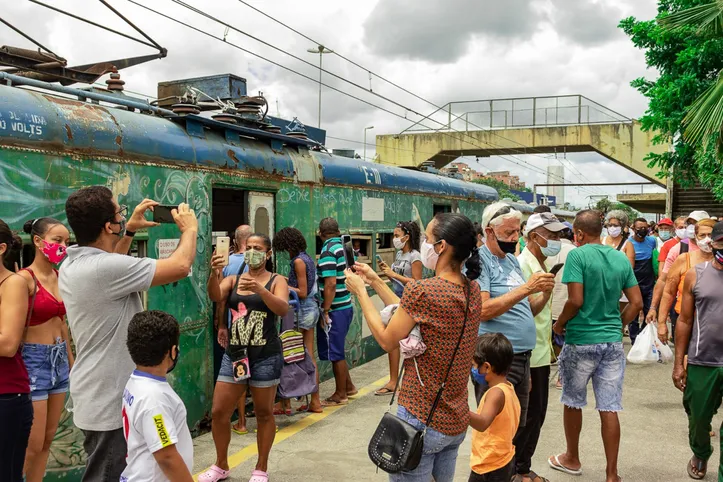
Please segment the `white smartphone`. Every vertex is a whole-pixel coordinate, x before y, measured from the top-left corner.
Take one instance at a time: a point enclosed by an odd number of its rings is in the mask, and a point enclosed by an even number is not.
[[[227,236],[222,236],[217,238],[217,242],[216,251],[217,255],[221,255],[224,256],[224,266],[227,266],[229,263],[229,258],[230,238]]]

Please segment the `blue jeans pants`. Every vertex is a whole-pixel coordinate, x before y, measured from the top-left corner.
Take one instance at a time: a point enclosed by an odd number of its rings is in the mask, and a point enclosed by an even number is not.
[[[394,474],[389,474],[389,482],[430,482],[433,476],[435,482],[453,482],[454,478],[456,462],[460,445],[464,440],[467,432],[454,436],[446,435],[435,430],[428,428],[424,438],[423,454],[418,467],[413,471]],[[418,429],[424,429],[425,425],[408,412],[404,407],[400,405],[397,412],[397,416],[406,421]]]

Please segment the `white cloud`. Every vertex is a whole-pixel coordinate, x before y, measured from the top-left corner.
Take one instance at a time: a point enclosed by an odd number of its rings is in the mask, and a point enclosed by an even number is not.
[[[632,118],[643,114],[647,100],[628,85],[631,80],[646,73],[644,57],[615,26],[622,17],[632,14],[647,20],[655,16],[657,1],[589,0],[428,0],[412,3],[408,0],[386,0],[367,2],[340,2],[326,0],[249,2],[338,52],[439,105],[458,100],[544,95],[581,94]],[[276,100],[282,115],[315,126],[317,121],[318,85],[215,40],[192,31],[122,0],[111,3],[169,51],[168,58],[121,71],[128,90],[155,96],[157,82],[229,72],[247,78],[249,94],[262,90],[270,101],[272,113],[276,113]],[[69,60],[71,65],[153,53],[151,49],[29,3],[0,0],[0,4],[12,4],[12,8],[3,9],[3,17]],[[228,40],[316,79],[318,56],[305,52],[315,44],[285,29],[235,0],[186,1],[313,64],[308,66],[231,30]],[[364,126],[375,125],[369,135],[395,133],[407,127],[410,123],[325,88],[323,92],[322,125],[332,136],[362,141]],[[594,153],[567,156],[589,178],[595,181],[642,179]],[[135,36],[140,36],[95,0],[55,0],[53,4]],[[145,4],[221,37],[225,28],[195,15],[168,0],[159,0]],[[371,89],[426,115],[436,108],[374,78]],[[369,89],[369,74],[334,55],[324,55],[324,67]],[[404,116],[405,110],[324,73],[324,82]],[[499,158],[484,159],[484,163],[514,172],[530,184],[544,181],[544,177]],[[3,36],[3,44],[32,47],[25,39],[10,33]],[[352,147],[362,152],[362,144],[330,140],[329,148]],[[519,156],[529,162],[545,167],[547,158],[537,156]],[[585,197],[568,188],[568,197],[583,202]],[[373,156],[373,145],[369,145],[368,156]]]

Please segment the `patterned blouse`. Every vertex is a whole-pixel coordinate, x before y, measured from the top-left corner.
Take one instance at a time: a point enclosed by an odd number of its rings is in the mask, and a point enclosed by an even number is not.
[[[422,385],[416,376],[406,376],[401,386],[399,405],[404,407],[416,418],[425,423],[445,374],[462,329],[467,301],[465,295],[467,288],[438,277],[407,283],[400,305],[420,327],[423,340],[427,347],[425,353],[416,358]],[[447,435],[458,435],[466,431],[469,422],[468,383],[474,349],[481,320],[482,301],[479,285],[471,281],[469,285],[470,294],[469,313],[464,334],[440,402],[430,424],[431,428]],[[405,373],[415,373],[414,359],[409,359],[405,362]]]

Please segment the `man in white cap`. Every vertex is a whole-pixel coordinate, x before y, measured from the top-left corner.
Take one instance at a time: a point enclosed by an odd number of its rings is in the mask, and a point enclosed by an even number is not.
[[[666,259],[663,270],[667,273],[679,255],[691,251],[696,251],[698,250],[695,233],[695,225],[700,221],[704,219],[709,219],[709,214],[705,211],[699,210],[691,212],[686,221],[687,226],[686,229],[685,238],[677,245],[671,248]]]
[[[514,439],[515,455],[516,480],[539,482],[545,480],[531,470],[532,460],[546,416],[549,397],[549,383],[551,359],[553,355],[552,342],[552,330],[551,291],[542,292],[544,303],[541,310],[534,317],[536,336],[536,343],[530,358],[530,373],[531,385],[526,422],[524,426],[520,426]],[[547,273],[546,262],[548,258],[557,256],[562,249],[561,233],[567,227],[548,211],[531,215],[528,220],[525,234],[528,241],[526,247],[517,258],[525,279],[530,279],[535,273]]]

